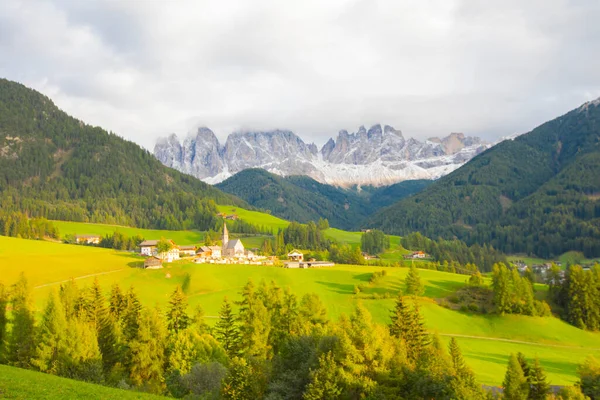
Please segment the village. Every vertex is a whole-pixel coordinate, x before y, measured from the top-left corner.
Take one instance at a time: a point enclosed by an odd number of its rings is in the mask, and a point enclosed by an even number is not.
[[[245,247],[241,239],[229,239],[228,225],[224,224],[221,239],[221,246],[215,245],[210,246],[204,245],[199,246],[191,245],[178,245],[170,239],[163,239],[166,244],[160,244],[161,240],[145,240],[139,244],[139,254],[146,257],[143,264],[144,269],[162,269],[164,263],[170,263],[182,259],[189,259],[198,264],[234,264],[257,265],[272,265],[279,264],[279,258],[275,256],[258,255]],[[283,263],[284,268],[309,268],[329,266],[333,266],[334,262],[324,261],[317,261],[313,259],[305,261],[303,253],[295,249],[287,255],[288,261]],[[95,243],[90,236],[81,236],[81,243],[91,244]]]

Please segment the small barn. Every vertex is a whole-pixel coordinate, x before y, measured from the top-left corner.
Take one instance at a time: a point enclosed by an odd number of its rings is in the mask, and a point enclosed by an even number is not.
[[[161,259],[155,256],[147,257],[144,261],[144,268],[147,269],[158,269],[163,268],[162,261]]]

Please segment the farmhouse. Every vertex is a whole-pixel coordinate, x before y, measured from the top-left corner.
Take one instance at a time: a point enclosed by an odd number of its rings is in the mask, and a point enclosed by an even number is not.
[[[155,256],[147,257],[144,261],[144,268],[147,269],[156,269],[163,268],[162,261],[161,259]]]
[[[75,238],[77,244],[99,244],[102,238],[98,235],[76,235]]]
[[[287,254],[288,260],[293,261],[299,262],[303,261],[303,253],[295,249],[291,251],[291,252]]]
[[[194,245],[181,245],[183,246],[179,246],[179,255],[180,257],[185,256],[192,256],[196,255],[196,246]]]
[[[170,244],[171,243],[172,247],[169,251],[158,254],[157,247],[159,240],[145,240],[139,244],[140,250],[140,255],[151,256],[156,256],[165,262],[171,262],[180,258],[179,253],[179,248],[173,241],[169,239]]]
[[[140,253],[141,255],[152,256],[156,250],[156,245],[157,247],[158,240],[145,240],[139,244],[140,249]]]

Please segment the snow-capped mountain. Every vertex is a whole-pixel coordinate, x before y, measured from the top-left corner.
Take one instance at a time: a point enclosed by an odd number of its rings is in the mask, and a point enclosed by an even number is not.
[[[182,141],[174,134],[158,140],[153,153],[163,164],[194,176],[208,183],[217,183],[240,171],[250,168],[261,168],[280,175],[307,175],[320,182],[339,186],[362,185],[383,186],[406,180],[421,179],[435,179],[451,172],[490,146],[476,137],[466,137],[461,133],[453,133],[443,138],[431,138],[423,142],[411,138],[405,139],[400,131],[390,126],[375,125],[368,130],[362,125],[357,132],[351,134],[344,130],[340,131],[336,140],[331,139],[318,151],[316,144],[307,144],[291,131],[279,130],[264,132],[237,132],[230,135],[222,147],[211,129],[202,127],[191,133]]]

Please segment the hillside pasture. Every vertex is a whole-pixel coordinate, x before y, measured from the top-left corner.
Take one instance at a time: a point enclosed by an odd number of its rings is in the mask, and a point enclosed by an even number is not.
[[[152,306],[157,304],[165,310],[170,294],[188,278],[190,283],[187,292],[190,308],[199,304],[205,309],[208,324],[214,324],[224,297],[237,301],[242,287],[250,278],[257,284],[273,281],[283,288],[287,287],[299,297],[307,293],[317,293],[325,304],[330,318],[337,319],[342,313],[349,314],[359,302],[368,307],[376,322],[386,324],[398,292],[402,289],[408,269],[340,265],[335,267],[315,269],[288,269],[264,266],[195,264],[183,261],[173,263],[160,270],[144,270],[136,267],[142,259],[132,254],[110,250],[46,242],[0,237],[0,265],[3,284],[12,284],[23,270],[34,287],[34,294],[38,311],[42,308],[50,291],[58,289],[60,281],[75,277],[79,286],[88,286],[96,279],[107,294],[113,284],[118,283],[125,289],[132,285],[145,305]],[[425,297],[419,300],[429,330],[440,334],[444,341],[455,335],[464,351],[466,359],[483,384],[497,385],[501,383],[510,352],[521,351],[529,357],[538,356],[553,384],[574,384],[576,366],[589,354],[600,356],[600,334],[579,330],[555,318],[469,314],[440,307],[432,299],[447,296],[464,284],[467,276],[428,270],[419,270],[420,275],[425,285]],[[370,274],[383,269],[388,273],[375,284],[369,284]],[[354,295],[354,287],[363,284],[363,289],[358,295]]]
[[[237,215],[239,219],[254,225],[270,228],[276,233],[279,228],[284,229],[289,225],[289,221],[284,220],[266,213],[256,211],[252,211],[237,207],[217,205],[219,212],[228,214],[229,215]]]

